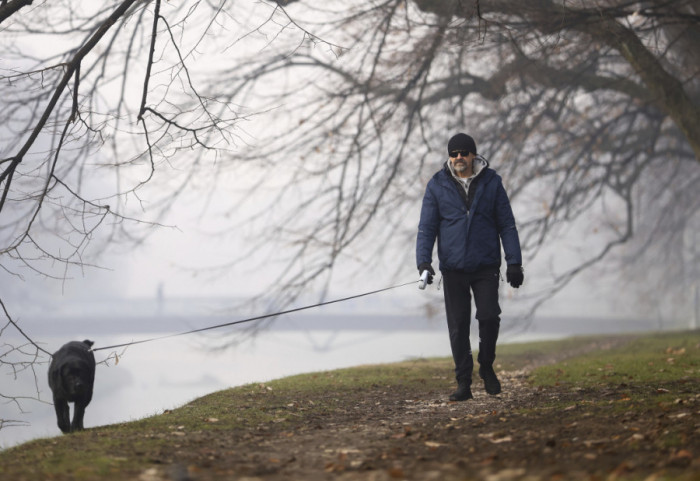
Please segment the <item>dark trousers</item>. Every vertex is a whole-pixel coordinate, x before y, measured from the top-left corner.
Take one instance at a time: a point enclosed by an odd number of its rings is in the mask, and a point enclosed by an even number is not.
[[[476,310],[475,317],[479,324],[479,351],[478,360],[481,365],[492,365],[496,356],[496,346],[500,325],[500,317],[501,311],[498,300],[498,291],[500,274],[497,266],[470,273],[451,271],[443,271],[445,307],[452,354],[454,361],[457,382],[470,384],[474,365],[470,341],[471,307],[471,294],[473,293]]]

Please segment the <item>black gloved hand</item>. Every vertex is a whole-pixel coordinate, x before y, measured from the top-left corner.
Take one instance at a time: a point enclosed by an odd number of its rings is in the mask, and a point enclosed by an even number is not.
[[[429,274],[427,280],[427,284],[432,284],[435,273],[430,263],[423,263],[418,266],[419,276],[422,275],[423,272],[427,270]]]
[[[508,264],[506,272],[506,279],[509,284],[514,288],[519,288],[523,284],[524,278],[524,272],[522,266],[519,264]]]

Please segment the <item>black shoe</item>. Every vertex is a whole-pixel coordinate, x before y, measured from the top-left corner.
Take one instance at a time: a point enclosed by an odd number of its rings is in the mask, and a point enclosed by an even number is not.
[[[471,392],[470,385],[465,383],[458,383],[458,389],[448,397],[450,401],[465,401],[474,397]]]
[[[491,395],[495,395],[501,393],[501,385],[494,371],[492,366],[481,366],[479,370],[479,374],[484,382],[484,386],[487,393]]]

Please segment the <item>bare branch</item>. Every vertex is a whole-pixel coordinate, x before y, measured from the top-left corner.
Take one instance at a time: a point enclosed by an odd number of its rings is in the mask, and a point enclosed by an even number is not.
[[[33,4],[33,0],[4,0],[0,6],[0,24],[9,18],[23,7]]]

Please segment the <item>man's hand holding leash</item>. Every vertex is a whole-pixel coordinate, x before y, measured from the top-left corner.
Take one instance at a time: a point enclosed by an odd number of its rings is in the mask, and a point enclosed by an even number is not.
[[[418,268],[420,276],[419,288],[424,290],[427,284],[433,284],[433,277],[435,273],[432,267],[429,263],[422,263]]]

